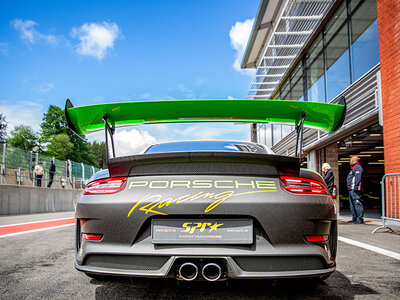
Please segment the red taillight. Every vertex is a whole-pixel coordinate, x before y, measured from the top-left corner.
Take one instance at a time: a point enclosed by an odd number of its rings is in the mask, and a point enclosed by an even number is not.
[[[123,189],[123,185],[126,181],[127,177],[120,177],[116,178],[106,178],[93,181],[88,184],[85,188],[84,194],[110,194],[115,193]]]
[[[308,235],[310,236],[305,236],[306,241],[309,242],[324,242],[328,241],[328,237],[330,236],[326,235]]]
[[[89,240],[93,240],[98,241],[102,238],[102,234],[92,234],[82,233],[83,240],[84,239]]]
[[[284,187],[287,191],[295,193],[316,194],[329,194],[329,193],[326,187],[323,183],[313,180],[304,178],[294,177],[282,176],[281,178]]]

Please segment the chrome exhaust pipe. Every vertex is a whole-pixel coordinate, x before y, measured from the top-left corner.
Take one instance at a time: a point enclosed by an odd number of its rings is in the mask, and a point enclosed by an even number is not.
[[[218,264],[214,263],[208,263],[203,267],[202,272],[203,277],[208,281],[216,281],[221,277],[222,273],[221,267]]]
[[[189,263],[189,262],[181,265],[179,269],[179,277],[186,281],[191,281],[197,278],[198,274],[198,267],[193,263]]]

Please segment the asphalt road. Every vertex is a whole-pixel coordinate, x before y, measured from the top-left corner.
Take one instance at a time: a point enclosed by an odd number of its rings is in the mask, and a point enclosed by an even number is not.
[[[314,284],[297,280],[288,280],[273,282],[262,280],[231,281],[218,283],[199,282],[195,283],[180,282],[179,285],[176,280],[113,278],[102,281],[90,278],[74,269],[74,226],[67,227],[0,238],[0,299],[123,299],[127,298],[138,299],[280,299],[400,299],[400,260],[342,242],[339,242],[337,264],[337,271],[323,283]],[[385,233],[371,234],[376,225],[349,225],[342,223],[339,227],[339,235],[400,253],[400,234]]]

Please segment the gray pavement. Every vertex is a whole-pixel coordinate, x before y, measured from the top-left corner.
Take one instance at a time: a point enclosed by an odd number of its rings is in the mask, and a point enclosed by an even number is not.
[[[74,269],[74,226],[24,234],[0,239],[0,299],[141,299],[335,299],[400,299],[400,261],[386,256],[341,242],[339,242],[337,262],[338,270],[323,283],[315,284],[297,280],[284,280],[272,286],[270,281],[260,280],[232,281],[219,283],[198,282],[190,283],[183,282],[179,284],[174,280],[116,278],[102,281],[90,278]],[[371,231],[377,226],[373,224],[356,225],[339,222],[339,235],[345,237],[400,253],[400,229],[395,233],[383,232],[372,234]],[[50,219],[42,214],[39,218]]]

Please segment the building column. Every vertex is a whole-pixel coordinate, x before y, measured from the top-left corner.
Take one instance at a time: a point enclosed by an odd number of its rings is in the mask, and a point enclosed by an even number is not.
[[[339,190],[339,175],[338,154],[338,145],[336,142],[332,144],[327,146],[323,149],[320,152],[320,164],[319,168],[321,174],[322,172],[322,165],[323,163],[327,163],[329,164],[334,175],[335,176],[334,183],[336,186],[336,204],[339,212],[340,207]]]
[[[316,150],[314,150],[307,153],[307,168],[309,169],[317,172],[318,171],[317,166],[317,161]]]
[[[400,159],[399,155],[400,151],[400,103],[399,99],[400,89],[400,53],[399,49],[400,41],[400,28],[399,24],[400,8],[400,1],[396,0],[378,0],[377,4],[379,39],[380,57],[382,96],[383,137],[384,145],[385,173],[400,173]],[[397,216],[399,213],[399,206],[397,206]]]

